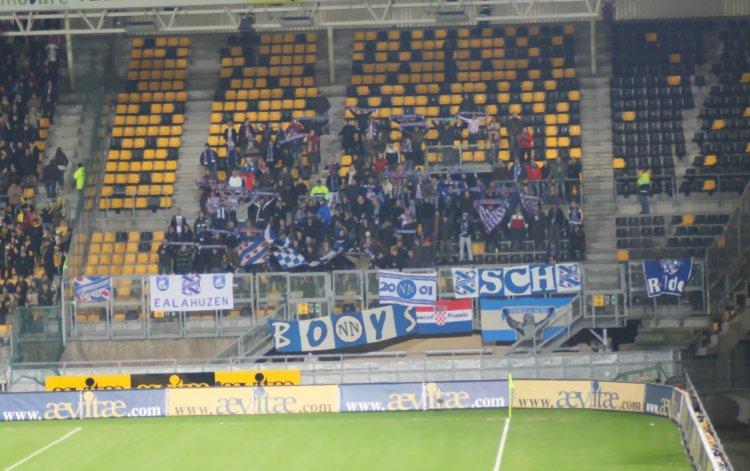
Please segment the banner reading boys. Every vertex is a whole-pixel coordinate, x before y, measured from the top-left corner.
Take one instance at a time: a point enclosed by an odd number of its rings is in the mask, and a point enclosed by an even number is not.
[[[233,274],[205,274],[203,275],[159,275],[150,277],[150,306],[153,311],[206,311],[230,309],[234,308],[233,299]]]

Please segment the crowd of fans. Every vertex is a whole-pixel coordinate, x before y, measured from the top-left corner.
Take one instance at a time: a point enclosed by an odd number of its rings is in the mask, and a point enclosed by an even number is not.
[[[70,242],[65,200],[58,195],[58,186],[64,184],[63,175],[69,161],[59,148],[49,163],[42,167],[42,154],[37,144],[40,139],[40,121],[45,118],[52,124],[58,97],[57,86],[60,37],[31,37],[9,38],[0,43],[0,60],[2,64],[0,79],[0,325],[7,323],[13,306],[53,305],[56,291],[55,277],[61,273]],[[38,183],[44,183],[47,199],[44,203],[34,200]]]
[[[323,176],[310,178],[320,168],[320,129],[294,120],[285,128],[228,122],[223,132],[228,157],[222,158],[207,144],[199,159],[205,173],[198,183],[201,211],[192,223],[178,210],[171,221],[160,250],[160,272],[218,272],[228,270],[276,270],[289,268],[272,257],[245,267],[237,249],[249,238],[264,239],[266,248],[288,247],[308,261],[296,270],[343,269],[364,258],[374,268],[421,268],[444,264],[473,262],[476,248],[486,253],[533,253],[534,261],[582,260],[586,251],[582,212],[577,203],[581,168],[578,159],[556,159],[541,168],[524,147],[528,133],[519,115],[513,115],[505,124],[510,133],[519,130],[518,139],[510,139],[511,165],[497,159],[500,124],[478,114],[467,114],[438,122],[438,137],[448,143],[466,127],[484,142],[495,163],[491,172],[480,173],[458,165],[436,175],[423,171],[427,123],[411,116],[399,123],[402,133],[400,145],[387,141],[391,123],[371,118],[369,110],[353,109],[356,121],[347,123],[341,132],[344,151],[352,160],[345,172],[337,155],[322,166]]]

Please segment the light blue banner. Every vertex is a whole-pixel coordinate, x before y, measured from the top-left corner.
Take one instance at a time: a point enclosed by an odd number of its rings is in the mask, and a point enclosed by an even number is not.
[[[482,337],[484,341],[493,342],[514,342],[520,339],[531,340],[536,334],[538,341],[553,337],[566,326],[565,318],[556,317],[560,310],[568,308],[573,298],[569,297],[558,297],[556,298],[531,298],[499,299],[480,299],[480,304],[482,331]]]

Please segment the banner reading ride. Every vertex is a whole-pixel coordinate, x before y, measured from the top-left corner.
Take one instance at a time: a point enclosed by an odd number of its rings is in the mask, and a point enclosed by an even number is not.
[[[207,311],[233,309],[233,274],[174,275],[149,276],[150,290],[150,306],[152,311]]]
[[[339,389],[337,385],[325,385],[321,386],[292,386],[241,388],[174,389],[167,390],[168,416],[254,415],[275,414],[340,412]]]

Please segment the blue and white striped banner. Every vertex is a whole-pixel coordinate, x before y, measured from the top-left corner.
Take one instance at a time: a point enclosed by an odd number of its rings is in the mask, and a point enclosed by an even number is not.
[[[435,304],[437,295],[437,273],[405,273],[393,271],[380,270],[378,279],[379,291],[378,291],[380,303],[395,303],[413,305],[422,305]]]

